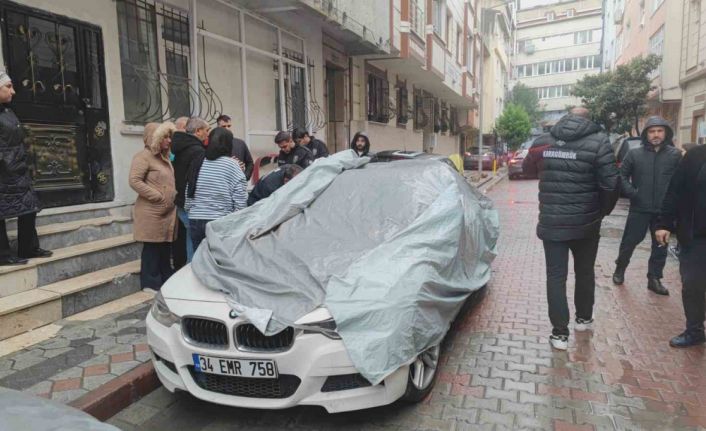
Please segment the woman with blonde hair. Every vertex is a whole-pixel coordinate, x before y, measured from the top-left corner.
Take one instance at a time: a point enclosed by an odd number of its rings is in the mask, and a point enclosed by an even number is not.
[[[172,275],[173,271],[170,260],[170,246],[176,235],[176,208],[174,202],[176,192],[174,172],[170,159],[171,138],[176,129],[174,123],[166,122],[161,124],[153,123],[146,124],[143,139],[146,146],[133,157],[129,178],[129,185],[138,193],[133,212],[133,231],[135,240],[144,243],[141,259],[141,285],[143,289],[159,290],[164,282]]]

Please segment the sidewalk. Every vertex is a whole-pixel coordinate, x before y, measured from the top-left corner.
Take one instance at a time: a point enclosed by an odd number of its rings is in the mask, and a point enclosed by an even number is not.
[[[569,352],[552,351],[548,343],[551,328],[547,316],[544,257],[541,243],[535,235],[537,215],[537,181],[502,181],[487,193],[498,209],[502,228],[492,280],[482,301],[465,315],[460,316],[445,343],[440,376],[432,395],[419,405],[396,404],[370,410],[332,415],[313,407],[302,407],[281,411],[269,411],[231,408],[200,401],[185,393],[171,394],[161,387],[108,421],[126,431],[172,430],[211,431],[239,429],[346,430],[447,430],[451,431],[536,429],[541,430],[706,430],[706,350],[702,347],[683,350],[668,347],[668,339],[682,330],[684,318],[681,303],[678,263],[669,257],[664,280],[672,296],[660,297],[646,290],[646,264],[649,253],[649,242],[640,245],[627,272],[625,287],[612,286],[611,274],[627,212],[624,203],[605,221],[597,264],[596,320],[594,333],[571,333]]]
[[[72,403],[99,387],[124,375],[149,360],[144,318],[150,307],[152,295],[140,292],[78,314],[28,333],[0,342],[0,386],[19,390],[67,404]]]

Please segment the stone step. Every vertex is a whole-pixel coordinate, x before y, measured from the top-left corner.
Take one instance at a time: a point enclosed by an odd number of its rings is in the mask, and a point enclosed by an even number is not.
[[[92,219],[110,216],[131,216],[131,212],[132,206],[117,202],[115,203],[110,203],[94,205],[83,205],[71,207],[53,208],[42,210],[37,214],[36,225],[42,226],[79,220]],[[16,218],[6,219],[7,230],[17,230]]]
[[[51,323],[61,319],[131,294],[140,290],[139,274],[140,266],[140,260],[134,260],[119,265],[110,267],[26,291],[13,294],[0,299],[0,340],[8,338]]]
[[[132,233],[75,245],[54,250],[53,256],[46,258],[39,258],[31,259],[26,265],[0,266],[0,298],[14,294],[30,290],[120,264],[139,259],[141,247],[134,241]]]
[[[109,215],[109,216],[87,219],[80,219],[67,222],[38,226],[37,230],[40,240],[40,246],[45,249],[52,250],[79,244],[127,234],[132,232],[132,221],[130,217],[126,216],[117,216]],[[17,231],[13,230],[8,232],[12,248],[16,249],[17,235]]]

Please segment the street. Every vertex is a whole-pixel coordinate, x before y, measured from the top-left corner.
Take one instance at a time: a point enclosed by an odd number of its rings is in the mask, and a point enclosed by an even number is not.
[[[698,429],[706,426],[706,351],[703,346],[681,350],[669,348],[668,339],[682,331],[684,322],[677,261],[669,257],[664,280],[672,296],[659,297],[646,290],[646,273],[649,242],[643,242],[636,250],[623,287],[615,287],[610,280],[627,211],[626,202],[621,201],[613,214],[604,221],[596,269],[596,299],[594,332],[572,334],[568,352],[552,352],[547,341],[551,329],[547,315],[543,248],[534,231],[538,213],[536,180],[509,181],[503,180],[488,193],[500,214],[501,233],[492,281],[480,302],[459,317],[446,340],[441,360],[441,373],[431,396],[418,405],[395,404],[370,410],[333,415],[312,406],[279,411],[246,410],[205,403],[185,393],[171,394],[161,387],[108,421],[124,430],[185,430],[189,431],[299,429],[316,430],[339,429],[400,430],[543,429],[566,430]],[[569,297],[572,304],[573,272],[569,274]]]

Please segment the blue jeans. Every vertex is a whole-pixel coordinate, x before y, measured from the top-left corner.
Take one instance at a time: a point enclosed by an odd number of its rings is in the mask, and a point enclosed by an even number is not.
[[[201,242],[205,239],[206,235],[206,225],[213,220],[207,220],[195,219],[190,221],[191,225],[191,241],[195,249],[197,249]]]
[[[177,214],[179,219],[186,228],[186,245],[187,259],[187,263],[190,263],[192,260],[194,252],[195,251],[193,245],[191,238],[190,228],[190,224],[188,214],[185,210],[181,208],[177,208]]]

